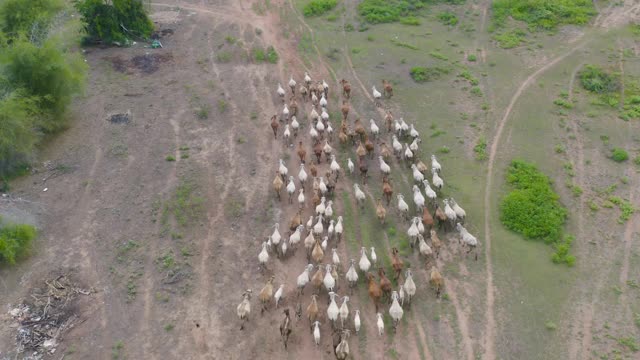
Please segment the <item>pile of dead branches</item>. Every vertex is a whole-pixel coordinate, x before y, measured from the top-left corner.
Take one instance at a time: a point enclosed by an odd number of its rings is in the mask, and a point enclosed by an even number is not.
[[[28,298],[9,312],[14,321],[13,325],[16,329],[16,353],[23,353],[30,358],[39,359],[46,353],[53,354],[64,333],[78,322],[78,309],[75,301],[79,294],[89,295],[91,290],[80,288],[65,275],[60,275],[52,279],[44,281],[44,286],[33,289]]]

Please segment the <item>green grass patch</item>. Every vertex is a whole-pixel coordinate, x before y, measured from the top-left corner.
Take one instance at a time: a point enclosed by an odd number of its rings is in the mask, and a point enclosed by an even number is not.
[[[477,142],[473,149],[475,156],[476,160],[482,161],[488,158],[486,151],[487,145],[486,139],[484,137],[480,137]]]
[[[525,40],[526,32],[521,29],[510,29],[512,30],[502,31],[498,33],[493,37],[497,42],[499,47],[505,49],[509,49],[514,48],[521,45]]]
[[[635,209],[631,203],[627,200],[621,198],[617,196],[610,196],[608,199],[609,202],[618,206],[621,211],[621,214],[618,220],[618,223],[622,224],[629,220],[635,211]]]
[[[478,79],[473,76],[470,71],[466,70],[465,70],[458,74],[458,77],[460,77],[466,80],[473,86],[477,86],[479,83]]]
[[[278,61],[279,57],[273,46],[270,46],[265,49],[259,48],[257,47],[253,49],[253,57],[255,62],[260,63],[267,62],[275,65]]]
[[[580,25],[586,24],[597,13],[591,0],[495,0],[492,2],[493,26],[498,28],[506,26],[509,18],[524,22],[527,24],[530,30],[555,30],[558,26],[567,24]]]
[[[554,101],[553,103],[558,106],[560,106],[567,109],[572,109],[574,104],[569,101],[562,98],[560,98],[555,100]]]
[[[331,10],[335,8],[337,4],[337,0],[312,0],[303,7],[303,13],[305,17],[311,17],[318,16],[322,15]]]
[[[417,46],[410,44],[398,41],[394,39],[389,40],[395,45],[413,50],[419,50],[419,48]]]
[[[362,0],[357,7],[358,13],[366,22],[374,24],[379,23],[388,23],[400,21],[404,17],[414,16],[416,12],[425,7],[424,2],[417,0]]]
[[[444,61],[448,61],[448,57],[445,55],[441,53],[436,51],[433,51],[429,53],[429,55],[437,59]]]
[[[552,188],[550,179],[532,164],[521,160],[514,160],[508,169],[507,176],[507,181],[513,189],[503,198],[500,207],[500,220],[506,228],[521,234],[526,238],[533,239],[542,239],[547,243],[552,243],[560,239],[562,233],[562,229],[567,217],[567,210],[559,201],[559,197]]]
[[[452,26],[454,26],[458,24],[459,20],[457,16],[453,13],[448,11],[440,12],[437,16],[438,20],[445,25]]]
[[[2,223],[2,218],[0,218],[0,265],[6,264],[13,265],[19,260],[25,257],[29,252],[31,248],[32,242],[37,236],[37,231],[34,226],[26,224],[20,224]]]
[[[408,16],[400,19],[400,23],[405,25],[418,26],[422,23],[421,22],[420,19],[414,16]]]
[[[574,235],[565,235],[562,241],[559,241],[553,244],[555,251],[551,257],[552,262],[559,264],[563,263],[570,267],[574,266],[576,260],[575,256],[569,254],[570,249],[572,244],[575,239]]]
[[[410,75],[414,81],[419,82],[417,83],[427,82],[438,79],[444,74],[448,74],[450,70],[442,67],[417,67],[413,67],[410,71]]]
[[[477,60],[477,56],[474,54],[470,54],[467,56],[467,60],[470,62],[476,62]]]

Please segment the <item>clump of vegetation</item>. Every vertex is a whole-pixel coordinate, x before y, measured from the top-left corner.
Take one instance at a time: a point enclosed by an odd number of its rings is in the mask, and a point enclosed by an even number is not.
[[[467,56],[467,60],[470,62],[476,62],[477,60],[477,56],[474,54],[470,54]]]
[[[580,25],[585,24],[597,13],[591,0],[496,0],[492,2],[493,21],[493,25],[497,27],[504,27],[509,17],[527,23],[531,30],[555,30],[558,26],[567,24]]]
[[[420,83],[435,80],[439,78],[444,74],[448,74],[449,70],[445,68],[439,67],[414,67],[410,69],[410,74],[413,80]]]
[[[126,44],[130,38],[137,38],[148,39],[151,35],[154,29],[153,22],[149,19],[142,0],[75,0],[75,6],[81,16],[87,36],[84,41],[92,43],[101,41],[111,44]]]
[[[494,38],[498,43],[499,47],[505,49],[509,49],[514,48],[520,45],[525,40],[526,32],[521,29],[511,29],[513,30],[503,31],[495,35]]]
[[[475,159],[481,161],[487,159],[487,155],[486,151],[487,145],[486,139],[484,137],[480,137],[478,140],[477,144],[474,146],[473,150],[475,154]]]
[[[618,91],[620,87],[620,82],[619,77],[595,65],[586,65],[584,69],[579,74],[582,87],[591,92],[599,94],[604,94]]]
[[[448,57],[445,55],[441,53],[436,51],[433,51],[429,53],[429,55],[437,59],[445,61],[448,61]]]
[[[25,256],[26,256],[31,248],[32,241],[36,238],[37,234],[35,227],[27,224],[4,224],[0,223],[0,265],[7,264],[12,265]],[[0,222],[3,220],[0,217]]]
[[[567,209],[560,204],[559,197],[553,190],[549,178],[541,172],[532,164],[519,160],[513,160],[507,172],[507,182],[514,188],[502,200],[500,207],[500,219],[504,226],[531,239],[542,239],[548,243],[552,243],[560,239],[563,225],[567,217]]]
[[[403,17],[400,19],[400,23],[406,25],[417,26],[421,24],[421,20],[414,16],[406,16],[408,17]]]
[[[572,109],[573,107],[573,103],[565,99],[560,98],[555,100],[554,101],[553,103],[558,106],[560,106],[567,109]]]
[[[398,41],[394,39],[391,39],[391,42],[396,45],[402,47],[408,48],[414,50],[419,50],[419,48],[417,46],[410,44]]]
[[[410,16],[414,11],[424,7],[423,3],[416,1],[386,0],[363,0],[358,5],[358,12],[368,23],[388,23],[398,21],[401,17]]]
[[[303,7],[303,13],[305,17],[320,16],[336,7],[337,3],[337,0],[312,0]]]
[[[62,2],[57,0],[47,0],[25,1],[7,0],[0,3],[0,156],[0,178],[24,172],[32,158],[35,146],[48,134],[56,132],[65,128],[67,117],[67,109],[74,95],[82,91],[87,67],[81,56],[66,49],[60,38],[48,35],[54,17],[62,7]]]
[[[468,81],[473,86],[477,86],[479,83],[478,79],[473,76],[468,70],[465,70],[458,74],[458,77],[460,77]]]
[[[437,15],[438,19],[439,20],[445,25],[451,26],[455,26],[459,21],[457,16],[454,13],[447,11],[443,12],[442,12]]]
[[[631,217],[635,211],[635,209],[631,203],[627,200],[623,200],[622,198],[616,196],[612,196],[607,200],[611,203],[616,205],[620,208],[621,212],[620,218],[618,219],[618,223],[622,224],[631,218]]]
[[[619,148],[614,148],[612,151],[612,157],[611,155],[612,160],[616,161],[617,162],[623,162],[627,160],[628,160],[629,156],[626,150]]]
[[[173,162],[177,160],[176,159],[175,156],[171,155],[169,155],[165,157],[165,160],[169,162]]]
[[[470,92],[474,95],[480,97],[483,95],[482,90],[477,86],[475,86],[471,88]]]
[[[259,63],[268,62],[275,65],[278,61],[279,57],[273,46],[269,46],[266,50],[261,48],[257,47],[253,49],[253,56],[255,61]]]
[[[549,330],[556,330],[557,326],[554,322],[549,320],[550,321],[545,322],[545,327]]]

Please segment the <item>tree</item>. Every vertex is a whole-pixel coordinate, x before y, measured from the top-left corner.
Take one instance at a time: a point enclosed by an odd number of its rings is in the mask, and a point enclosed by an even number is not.
[[[91,42],[103,41],[109,43],[124,43],[131,37],[149,38],[154,28],[153,24],[148,17],[141,0],[75,0],[75,7],[81,15],[84,23],[84,29],[87,34],[86,41]]]
[[[63,4],[61,0],[4,0],[0,5],[0,29],[10,38],[15,38],[20,33],[39,36],[48,29],[51,22],[55,15],[63,8]],[[38,34],[31,34],[36,31]]]
[[[37,116],[38,110],[37,103],[37,99],[27,96],[21,91],[16,91],[1,99],[0,102],[0,127],[0,175],[14,172],[19,167],[28,162],[34,146],[38,139],[37,133],[34,129],[33,123],[33,118]]]

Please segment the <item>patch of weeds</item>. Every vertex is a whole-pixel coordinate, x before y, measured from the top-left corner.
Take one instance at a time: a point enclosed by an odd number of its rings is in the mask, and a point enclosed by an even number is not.
[[[448,293],[443,293],[445,294],[442,294],[441,298],[443,299],[441,300],[448,301],[450,300],[450,295],[449,297]]]
[[[636,156],[633,160],[634,164],[640,166],[640,156]]]
[[[191,156],[187,153],[182,153],[180,157],[182,159],[187,159]]]
[[[227,110],[228,104],[225,99],[219,99],[217,103],[219,112],[222,113],[223,113]]]
[[[594,212],[599,210],[599,206],[598,205],[595,201],[591,200],[589,200],[588,199],[587,204],[590,210]]]
[[[629,183],[629,178],[625,176],[621,178],[620,177],[620,181],[624,184],[625,184],[625,185]]]
[[[509,49],[514,48],[521,45],[521,43],[525,41],[526,32],[520,29],[511,29],[513,30],[503,31],[495,35],[494,34],[494,38],[497,42],[499,47],[505,49]]]
[[[112,347],[112,359],[116,360],[120,359],[124,359],[124,357],[122,353],[124,349],[124,343],[120,340],[119,339]]]
[[[473,76],[468,70],[465,70],[458,74],[458,77],[460,77],[466,80],[473,86],[477,86],[479,83],[478,79]]]
[[[483,94],[481,89],[477,86],[475,86],[471,88],[470,92],[475,96],[482,97]]]
[[[175,232],[171,232],[170,237],[171,235],[172,240],[178,240],[183,238],[183,235],[180,233]]]
[[[127,289],[127,302],[131,302],[132,301],[136,298],[137,294],[137,286],[134,279],[133,278],[129,278],[126,285]]]
[[[406,25],[417,26],[421,24],[421,23],[420,19],[414,16],[408,16],[400,18],[400,23]]]
[[[583,88],[593,93],[601,94],[605,94],[617,92],[621,87],[619,76],[614,74],[612,71],[607,71],[595,65],[586,65],[582,71],[580,71],[579,76]]]
[[[172,331],[174,329],[174,325],[171,323],[169,323],[165,325],[164,328],[165,331],[168,332]]]
[[[448,57],[445,55],[439,52],[435,51],[432,51],[428,54],[431,56],[437,59],[444,61],[448,61]]]
[[[442,12],[437,15],[438,20],[445,25],[451,26],[455,26],[459,21],[458,17],[453,13],[448,11],[444,11],[446,12]]]
[[[238,40],[234,37],[230,35],[228,35],[225,37],[225,41],[229,44],[235,44],[237,41]]]
[[[579,186],[574,184],[574,185],[571,186],[571,190],[572,192],[574,197],[579,197],[582,195],[583,191],[583,189]]]
[[[467,56],[467,60],[470,62],[476,62],[477,60],[477,56],[474,54],[470,54]]]
[[[171,155],[169,155],[165,157],[165,160],[169,162],[173,162],[177,160],[176,159],[175,156]]]
[[[270,63],[272,64],[276,64],[278,62],[279,56],[272,45],[267,48],[266,56],[266,60]]]
[[[326,54],[326,57],[332,60],[333,61],[337,61],[339,58],[340,50],[336,48],[330,48]]]
[[[395,45],[401,47],[407,48],[413,50],[419,50],[419,48],[417,46],[399,41],[398,41],[394,39],[389,40]]]
[[[217,61],[220,63],[229,63],[232,59],[232,55],[230,52],[224,51],[220,51],[216,56]]]
[[[448,74],[449,70],[445,68],[439,67],[414,67],[410,69],[410,74],[413,80],[419,83],[426,82],[438,79],[444,74]]]
[[[554,151],[558,154],[562,154],[566,152],[566,148],[562,145],[559,144],[554,147]]]
[[[480,137],[477,142],[473,149],[475,156],[476,160],[482,161],[488,158],[486,151],[487,145],[486,139],[484,137]]]
[[[176,262],[174,258],[173,253],[170,251],[156,259],[156,264],[157,264],[164,270],[169,270],[176,266]]]
[[[572,235],[565,235],[563,240],[559,241],[554,244],[555,252],[551,258],[553,262],[557,264],[566,263],[570,267],[574,266],[576,260],[575,256],[568,254],[572,243],[576,238]]]
[[[168,294],[160,292],[156,292],[155,295],[156,302],[157,301],[163,303],[167,303],[169,300],[170,299]]]
[[[344,29],[346,32],[353,32],[355,29],[354,25],[350,23],[346,23],[348,24],[345,24]]]
[[[243,215],[244,211],[244,203],[238,199],[233,197],[224,204],[224,211],[226,216],[230,219],[237,219]]]
[[[610,196],[608,199],[609,202],[618,206],[621,211],[620,219],[618,219],[618,223],[622,224],[631,218],[631,217],[635,211],[635,209],[631,203],[627,200],[616,196]]]
[[[169,209],[173,214],[178,225],[185,227],[187,225],[192,221],[200,218],[204,212],[204,199],[197,195],[195,185],[187,181],[183,181],[176,189],[175,193],[170,202]]]
[[[611,159],[618,163],[626,161],[629,157],[628,153],[624,149],[618,148],[614,148],[612,151]]]
[[[442,146],[442,147],[438,149],[438,153],[439,152],[443,154],[446,154],[450,152],[450,148],[446,146]]]
[[[430,137],[435,138],[440,136],[446,134],[446,131],[438,129],[439,130],[434,131],[430,136]]]
[[[207,104],[203,104],[205,105],[201,105],[196,111],[196,114],[197,118],[201,120],[205,120],[208,119],[210,110],[210,106]]]
[[[552,321],[551,322],[550,320],[545,322],[545,328],[548,330],[555,330],[557,329],[557,325]]]
[[[371,42],[375,41],[375,37],[372,35],[368,35],[367,37],[367,41]]]
[[[238,144],[242,144],[246,143],[247,140],[243,137],[241,136],[237,138],[237,142]]]
[[[312,0],[306,4],[303,8],[303,15],[306,17],[311,17],[318,16],[322,15],[336,7],[337,4],[337,0]]]
[[[618,338],[617,341],[619,344],[626,347],[633,352],[638,352],[640,349],[640,347],[637,342],[633,337],[625,337],[623,338]]]
[[[337,19],[338,18],[336,14],[329,14],[331,15],[327,16],[326,20],[330,22],[335,22]]]
[[[575,106],[569,101],[561,98],[560,99],[556,99],[553,103],[558,106],[560,106],[567,109],[571,109]]]

